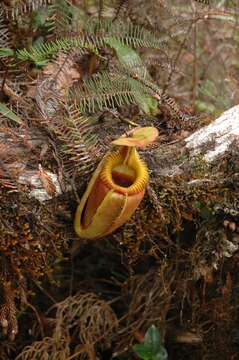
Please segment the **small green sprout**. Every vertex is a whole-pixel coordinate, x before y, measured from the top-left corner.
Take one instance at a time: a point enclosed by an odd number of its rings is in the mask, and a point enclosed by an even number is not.
[[[147,360],[166,360],[168,359],[168,355],[166,350],[162,344],[159,330],[153,325],[147,330],[147,331],[144,338],[144,343],[134,345],[133,348],[134,352],[142,359]]]

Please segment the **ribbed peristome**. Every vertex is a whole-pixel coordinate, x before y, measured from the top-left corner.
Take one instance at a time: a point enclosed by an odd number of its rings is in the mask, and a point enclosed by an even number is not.
[[[135,171],[135,176],[134,180],[130,186],[126,187],[121,186],[116,183],[113,178],[112,174],[115,167],[119,165],[123,164],[126,154],[124,148],[120,151],[111,153],[105,160],[103,167],[100,174],[100,177],[104,184],[111,189],[113,189],[117,192],[124,194],[133,195],[145,190],[148,180],[148,170],[146,165],[143,160],[141,160],[136,149],[134,148],[130,150],[133,152],[130,154],[129,159],[127,163],[128,167]]]

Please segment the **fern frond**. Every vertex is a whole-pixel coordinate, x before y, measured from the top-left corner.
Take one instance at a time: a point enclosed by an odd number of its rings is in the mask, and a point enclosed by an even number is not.
[[[53,2],[55,0],[22,0],[19,2],[14,4],[14,6],[5,7],[5,13],[7,18],[10,19],[15,20],[20,16],[22,16],[33,11],[39,10],[41,8],[45,7]]]
[[[201,3],[205,5],[209,5],[210,3],[210,1],[208,0],[193,0],[200,3]]]
[[[186,120],[186,116],[185,115],[180,109],[175,100],[168,95],[169,94],[163,93],[161,96],[162,102],[164,102],[167,106],[173,115],[175,115],[179,118],[184,121]]]
[[[86,51],[90,51],[96,53],[98,53],[97,49],[94,46],[93,42],[88,41],[83,37],[77,36],[79,37],[68,37],[55,40],[57,41],[48,42],[42,44],[31,48],[29,50],[25,49],[21,49],[16,52],[17,58],[23,60],[30,60],[36,63],[47,59],[58,52],[61,51],[65,52],[74,49],[78,49],[82,56]]]
[[[129,78],[121,74],[110,74],[107,72],[103,72],[98,74],[92,78],[84,82],[82,86],[75,88],[72,97],[76,102],[79,108],[83,113],[88,112],[95,112],[99,110],[103,110],[107,108],[113,108],[117,106],[127,105],[136,103],[134,97],[135,91],[132,87],[130,83]]]
[[[0,140],[0,186],[4,187],[10,191],[17,191],[17,185],[16,178],[19,172],[19,168],[16,165],[17,156],[14,152],[14,146],[10,146],[10,144],[8,144],[8,139],[5,138]]]
[[[10,33],[8,28],[5,22],[5,17],[3,9],[0,9],[0,48],[10,48],[12,43],[12,41]]]
[[[33,342],[31,345],[24,347],[24,348],[20,354],[16,357],[16,360],[24,360],[41,359],[45,359],[49,358],[49,354],[54,354],[55,359],[62,360],[67,359],[70,355],[69,340],[67,337],[55,338],[48,337],[44,337],[42,340]]]
[[[132,24],[132,23],[128,21],[120,22],[114,23],[110,36],[114,36],[124,44],[128,46],[131,46],[135,48],[142,48],[140,47],[150,48],[161,49],[165,40],[160,39],[150,31],[146,29],[141,26]]]
[[[103,0],[98,0],[98,17],[99,23],[100,25],[103,18],[105,12],[107,8],[106,9],[105,1]]]
[[[174,99],[169,96],[169,95],[165,93],[155,84],[149,80],[145,78],[142,77],[131,68],[125,68],[125,69],[132,78],[136,80],[144,86],[146,90],[147,88],[149,93],[150,94],[160,102],[163,102],[169,109],[169,110],[172,114],[185,121],[186,119],[185,114],[181,112],[181,111]]]
[[[91,19],[85,26],[85,33],[90,36],[90,34],[102,39],[103,42],[107,40],[112,37],[114,37],[118,40],[122,42],[123,44],[137,48],[139,47],[154,48],[158,49],[163,47],[164,40],[160,39],[152,32],[138,25],[134,25],[129,20],[113,22],[112,19],[107,19],[101,20],[100,29],[96,20]],[[100,31],[97,34],[97,29]]]
[[[100,24],[92,20],[86,25],[84,31],[61,38],[32,47],[29,50],[25,49],[21,49],[16,52],[17,59],[28,60],[38,63],[47,59],[59,51],[68,51],[72,49],[82,49],[91,51],[99,55],[99,50],[108,46],[108,42],[113,38],[121,42],[126,45],[134,47],[162,48],[163,41],[154,36],[150,31],[146,30],[139,26],[131,24],[130,22],[122,23],[124,22],[112,23],[112,20],[103,20]]]
[[[67,31],[69,31],[71,27],[72,19],[74,11],[75,12],[77,8],[68,0],[58,0],[53,3],[53,4],[49,6],[49,11],[51,19],[49,25],[50,29],[56,33]]]
[[[127,5],[129,2],[129,0],[117,0],[114,6],[114,12],[115,14],[112,21],[114,22],[114,21],[118,19],[121,13],[125,10],[126,10]]]
[[[55,123],[50,122],[48,125],[62,143],[60,152],[63,156],[63,162],[66,172],[70,175],[75,169],[78,175],[84,174],[85,175],[92,170],[99,155],[99,147],[97,135],[92,130],[93,126],[89,118],[82,116],[78,109],[74,106],[70,107],[66,108],[66,116],[62,117],[59,117]]]

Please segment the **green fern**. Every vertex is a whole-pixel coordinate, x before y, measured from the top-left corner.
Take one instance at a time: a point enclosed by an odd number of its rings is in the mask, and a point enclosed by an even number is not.
[[[144,87],[139,84],[137,89],[132,87],[130,82],[130,78],[119,73],[110,74],[109,72],[103,72],[98,74],[92,78],[86,81],[79,87],[75,88],[72,94],[72,98],[77,102],[79,108],[83,113],[88,112],[95,112],[99,110],[101,111],[108,108],[114,108],[117,106],[127,105],[136,103],[135,98],[135,93],[140,91],[142,94],[144,91]]]
[[[128,46],[132,46],[134,48],[142,48],[140,47],[150,48],[161,49],[164,43],[164,40],[158,38],[155,34],[148,30],[138,25],[135,25],[130,22],[125,21],[124,23],[120,22],[115,23],[115,26],[112,26],[112,30],[110,36],[114,36],[124,44]]]
[[[28,50],[24,49],[17,50],[16,55],[17,58],[23,60],[30,60],[37,64],[38,63],[48,59],[53,55],[60,51],[68,51],[72,49],[86,49],[97,54],[99,54],[100,49],[107,47],[109,40],[113,37],[127,46],[138,47],[162,48],[162,41],[158,40],[151,32],[129,23],[117,23],[113,24],[112,21],[105,20],[101,24],[100,28],[98,27],[96,22],[92,21],[86,25],[86,29],[80,32],[76,35],[72,34],[66,37],[61,38],[32,47]]]
[[[93,113],[104,110],[108,108],[113,108],[131,104],[137,104],[144,112],[149,114],[157,111],[158,105],[157,101],[163,101],[169,108],[171,112],[182,118],[183,116],[174,100],[165,94],[163,94],[161,89],[153,82],[148,73],[146,68],[140,58],[135,51],[122,44],[117,39],[109,38],[106,43],[116,51],[120,65],[112,72],[107,71],[99,73],[92,78],[84,81],[83,84],[76,86],[71,95],[71,101],[73,101],[78,105],[78,109],[83,113]],[[21,52],[21,58],[26,59],[29,55],[33,58],[35,62],[39,61],[44,58],[43,53],[51,53],[53,48],[49,45],[45,44],[30,55],[27,51],[26,53]],[[69,42],[59,41],[58,48],[62,48],[66,51]],[[73,44],[73,38],[69,40]],[[58,49],[56,45],[55,50]]]
[[[110,37],[115,37],[124,44],[136,48],[143,47],[161,49],[164,41],[158,38],[155,34],[148,30],[138,25],[134,25],[129,21],[126,20],[113,22],[112,19],[105,19],[101,21],[100,26],[97,20],[90,19],[90,20],[85,26],[85,33],[89,35],[94,35],[100,38],[103,38],[103,43]]]
[[[147,70],[147,69],[142,60],[136,51],[121,42],[115,38],[110,38],[107,42],[110,47],[116,52],[117,59],[122,67],[122,73],[129,71],[129,75],[131,75],[130,72],[144,79],[152,80]],[[134,96],[136,103],[139,107],[143,111],[148,114],[152,114],[157,113],[158,109],[158,102],[147,92],[147,94],[143,93],[139,87],[139,84],[137,80],[130,78],[129,81],[132,90],[134,90]]]
[[[104,2],[99,1],[100,13],[99,18],[91,18],[88,22],[84,23],[84,29],[70,34],[64,37],[32,47],[29,50],[25,49],[17,50],[16,57],[22,60],[29,60],[40,66],[45,65],[51,57],[59,52],[68,52],[73,49],[77,51],[78,55],[83,55],[87,53],[93,53],[100,57],[103,49],[109,48],[114,52],[115,56],[120,64],[114,74],[108,71],[99,73],[91,79],[86,80],[80,86],[76,86],[71,98],[77,105],[79,110],[83,113],[93,113],[97,111],[124,105],[137,104],[147,114],[158,112],[158,102],[164,102],[171,112],[182,118],[181,113],[174,100],[162,92],[160,88],[154,83],[140,57],[133,49],[139,47],[147,47],[160,49],[163,45],[163,41],[157,37],[151,32],[143,28],[128,21],[114,21],[111,19],[102,18]],[[52,5],[53,10],[60,13],[61,20],[59,25],[63,22],[62,27],[66,29],[71,27],[73,17],[72,6],[69,0],[60,0],[59,5],[57,2]],[[119,1],[119,7],[126,1]],[[73,27],[77,28],[77,21],[74,19],[75,23]],[[81,28],[83,24],[78,24]],[[66,14],[64,19],[64,10]]]
[[[72,49],[78,49],[81,55],[87,51],[90,51],[98,54],[97,50],[89,40],[87,44],[87,40],[81,37],[69,37],[65,38],[59,39],[53,42],[44,43],[31,48],[30,50],[25,49],[17,50],[16,55],[17,58],[23,60],[30,60],[37,64],[38,63],[43,61],[47,61],[48,58],[60,51],[64,51],[64,52],[68,51]]]
[[[173,98],[172,98],[167,94],[162,91],[156,84],[151,81],[140,76],[136,73],[134,73],[132,69],[128,69],[127,71],[132,74],[130,75],[140,83],[145,86],[145,87],[152,96],[159,101],[159,104],[164,103],[172,114],[172,115],[176,115],[176,116],[184,121],[186,120],[186,118],[185,114],[181,111],[179,107]]]
[[[50,19],[49,27],[50,31],[55,31],[55,33],[64,32],[69,31],[72,27],[72,23],[74,15],[77,11],[78,9],[68,0],[58,0],[53,3],[53,4],[49,6],[49,10],[51,21]]]

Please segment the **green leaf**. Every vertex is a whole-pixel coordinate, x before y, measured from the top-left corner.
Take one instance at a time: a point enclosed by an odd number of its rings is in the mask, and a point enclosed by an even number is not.
[[[138,344],[133,346],[133,350],[136,352],[139,357],[145,360],[167,360],[168,356],[167,351],[162,344],[159,330],[153,325],[148,329],[148,330],[145,335],[144,342],[143,344]]]
[[[152,325],[145,334],[144,343],[147,347],[151,348],[153,356],[154,355],[155,355],[160,351],[161,347],[161,340],[159,330],[154,326],[156,325]]]
[[[151,360],[153,355],[152,353],[152,349],[146,345],[144,344],[137,344],[133,346],[133,349],[137,355],[141,358],[145,360]]]
[[[201,112],[204,112],[213,114],[216,110],[215,106],[213,104],[204,102],[199,100],[197,100],[195,106],[196,104],[196,109]]]
[[[40,61],[35,60],[35,64],[37,68],[38,66],[40,68],[46,66],[48,64],[49,60],[38,60]]]
[[[23,120],[11,110],[6,106],[6,104],[0,102],[0,113],[4,116],[20,125],[23,123]]]
[[[120,41],[117,39],[113,37],[109,37],[105,39],[105,43],[109,46],[114,50],[119,61],[123,66],[132,68],[139,76],[144,77],[149,77],[149,75],[146,68],[143,63],[138,53],[131,48],[125,45]]]
[[[105,39],[106,44],[114,50],[119,61],[125,68],[132,69],[132,71],[140,77],[145,78],[151,78],[139,55],[131,48],[125,45],[117,39],[113,37],[110,37]],[[130,79],[129,82],[131,86],[134,91],[134,97],[136,102],[139,107],[144,113],[149,114],[155,115],[158,110],[158,101],[150,95],[145,93],[145,91],[140,91],[140,89],[138,81],[134,79]]]
[[[10,48],[0,48],[0,57],[5,57],[14,56],[14,51]]]
[[[157,100],[139,89],[137,80],[133,79],[129,79],[129,84],[130,82],[131,87],[134,91],[134,97],[137,104],[142,111],[147,114],[156,115],[156,114],[158,110],[158,102]]]
[[[213,217],[213,213],[211,209],[205,206],[204,204],[197,201],[196,200],[193,204],[193,206],[198,212],[202,219],[207,220]]]
[[[152,360],[167,360],[168,358],[168,354],[166,350],[163,346],[161,346],[161,350],[155,355],[152,356]]]
[[[44,9],[40,9],[32,12],[32,25],[35,31],[36,30],[40,28],[45,26],[46,25],[49,14],[49,10],[45,8]]]

